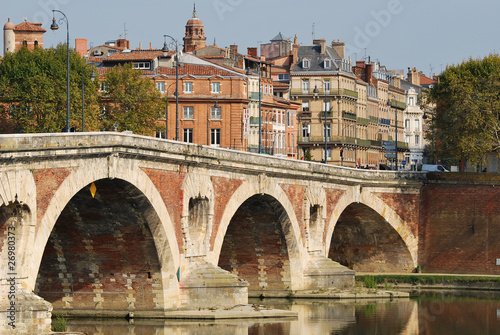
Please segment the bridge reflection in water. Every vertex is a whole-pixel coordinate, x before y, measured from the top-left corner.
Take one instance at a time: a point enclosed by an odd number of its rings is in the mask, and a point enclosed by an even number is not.
[[[167,320],[135,320],[131,321],[114,319],[97,320],[91,319],[78,319],[69,321],[70,331],[82,331],[89,335],[106,334],[139,334],[144,335],[155,334],[209,334],[213,335],[226,334],[237,335],[272,334],[284,335],[321,334],[400,334],[404,335],[421,334],[459,335],[466,334],[500,334],[500,303],[498,299],[493,300],[470,298],[440,298],[407,299],[370,301],[345,301],[302,300],[296,301],[282,300],[254,300],[250,302],[298,312],[298,319],[290,320],[283,319],[275,320],[235,320],[205,321],[193,320],[189,321]]]

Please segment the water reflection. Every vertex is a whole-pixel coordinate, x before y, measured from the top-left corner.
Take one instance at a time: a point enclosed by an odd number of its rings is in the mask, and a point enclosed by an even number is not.
[[[406,299],[374,301],[351,301],[345,302],[321,300],[267,300],[250,302],[298,312],[298,319],[278,319],[205,321],[147,320],[134,320],[130,323],[126,320],[103,320],[77,319],[69,321],[70,331],[82,331],[89,335],[100,334],[112,335],[133,334],[149,335],[158,334],[189,335],[193,334],[210,335],[226,334],[231,335],[261,335],[270,334],[274,335],[331,334],[447,334],[459,335],[466,334],[500,334],[500,299],[484,299],[456,296],[424,296],[417,299]]]

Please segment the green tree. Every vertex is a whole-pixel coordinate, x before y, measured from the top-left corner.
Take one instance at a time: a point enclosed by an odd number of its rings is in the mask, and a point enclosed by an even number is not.
[[[67,86],[66,79],[67,49],[65,44],[60,44],[55,48],[47,49],[37,48],[31,51],[26,48],[22,48],[18,51],[6,54],[0,63],[0,100],[3,110],[0,114],[0,132],[59,132],[66,126],[67,104]],[[74,51],[70,49],[70,125],[80,128],[82,115],[82,78],[86,88],[85,93],[86,130],[95,130],[99,129],[97,114],[98,113],[96,84],[90,80],[90,68],[82,57]]]
[[[157,127],[156,123],[158,119],[162,118],[163,114],[161,94],[156,88],[153,82],[148,78],[141,76],[141,71],[132,68],[132,64],[127,64],[123,66],[117,66],[111,69],[107,74],[105,79],[106,87],[106,94],[102,97],[103,111],[101,114],[101,119],[104,129],[109,130],[114,129],[114,124],[118,124],[118,129],[123,130],[128,130],[138,134],[149,135],[153,135]]]
[[[430,100],[436,104],[436,113],[430,124],[430,132],[428,138],[433,141],[432,145],[435,149],[437,154],[457,162],[467,162],[475,164],[481,162],[486,154],[498,149],[500,144],[500,103],[499,99],[500,89],[500,59],[498,55],[493,54],[483,59],[471,59],[456,66],[450,66],[440,75],[438,83],[430,92]]]

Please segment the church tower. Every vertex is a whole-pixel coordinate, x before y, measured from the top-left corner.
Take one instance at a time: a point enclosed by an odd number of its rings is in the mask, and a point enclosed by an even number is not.
[[[187,22],[186,27],[184,41],[184,52],[193,52],[206,46],[206,38],[204,34],[204,27],[202,22],[198,17],[197,19],[195,4],[194,6],[193,13],[193,17]]]
[[[10,20],[10,18],[8,18],[8,22],[4,25],[4,55],[5,55],[9,52],[13,52],[15,49],[15,34],[14,29],[15,31],[15,26]]]

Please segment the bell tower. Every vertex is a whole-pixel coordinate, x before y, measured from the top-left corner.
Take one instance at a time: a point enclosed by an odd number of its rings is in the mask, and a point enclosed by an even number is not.
[[[185,37],[183,38],[184,42],[184,52],[193,52],[206,46],[206,38],[204,34],[204,27],[202,22],[198,17],[197,19],[196,8],[194,4],[193,17],[187,22],[185,32]]]

